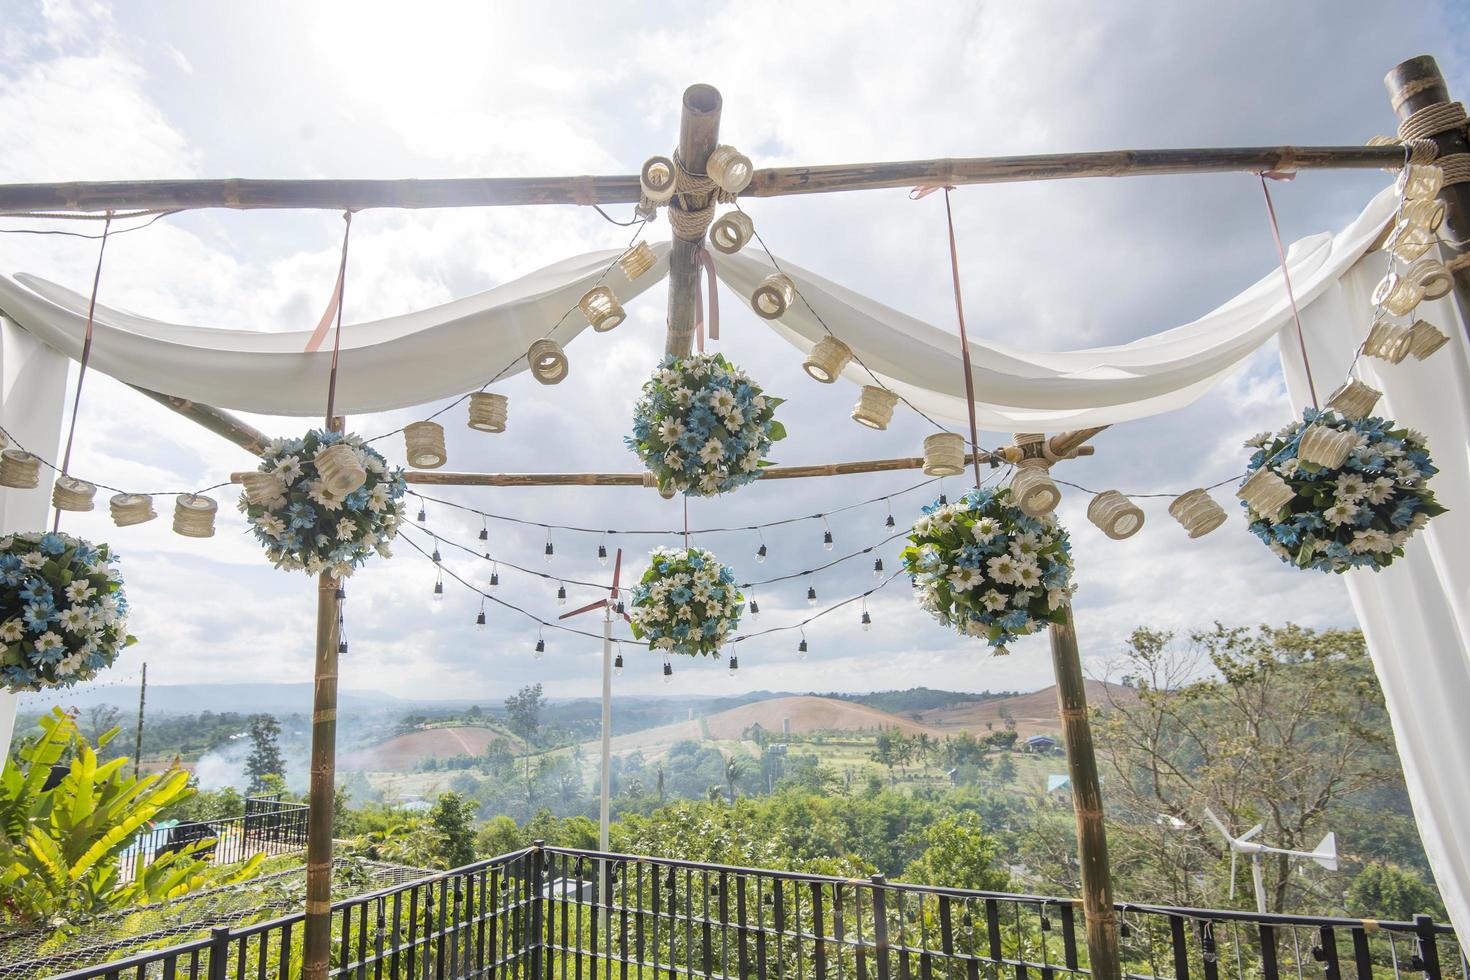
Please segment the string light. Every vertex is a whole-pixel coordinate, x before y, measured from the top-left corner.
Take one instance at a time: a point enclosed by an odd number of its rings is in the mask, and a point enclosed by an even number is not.
[[[491,571],[488,582],[489,588],[494,589],[499,586],[498,564],[492,560],[491,565]],[[487,552],[486,559],[490,558]]]
[[[423,524],[427,523],[427,514],[426,507],[422,502],[416,518],[418,523]]]
[[[738,669],[738,657],[733,653],[731,653],[728,658],[728,672],[731,677],[733,677]]]
[[[597,557],[600,564],[605,566],[608,560],[608,553],[605,544],[599,543],[597,550]]]
[[[533,658],[538,661],[542,659],[545,652],[546,646],[542,629],[538,627],[538,638],[534,648]]]
[[[482,528],[479,534],[479,541],[488,541],[489,536],[488,533],[488,523],[486,519],[482,518]]]
[[[339,640],[338,649],[338,655],[344,655],[348,653],[348,645],[347,640],[343,639]]]
[[[882,558],[880,557],[874,560],[873,573],[875,579],[881,579],[884,573],[884,566]]]
[[[797,649],[797,658],[803,661],[806,657],[808,652],[808,642],[803,629],[800,632],[800,640]]]
[[[758,530],[758,535],[760,539],[760,543],[755,555],[755,561],[763,564],[767,556],[767,547],[763,537],[763,533]]]
[[[623,656],[621,650],[621,641],[615,641],[615,648],[617,652],[614,658],[613,665],[613,672],[615,676],[621,676],[623,672],[624,666]]]
[[[939,506],[944,506],[948,504],[948,500],[947,495],[944,490],[944,485],[942,477],[939,481],[939,493],[937,502]]]
[[[617,615],[625,615],[625,604],[620,598],[615,605],[614,610]]]
[[[560,606],[565,606],[567,602],[567,591],[564,584],[560,584],[556,593],[557,603]]]
[[[486,629],[487,620],[483,596],[475,623],[476,629],[482,632]]]
[[[431,609],[436,612],[441,608],[444,597],[444,589],[441,572],[439,578],[437,578],[433,588]]]
[[[817,595],[814,587],[809,587],[807,591],[807,602],[810,607],[815,607],[817,600]]]
[[[760,610],[758,602],[752,589],[748,605],[749,613],[752,619],[758,618]]]
[[[666,659],[663,665],[663,680],[665,684],[669,684],[672,682],[673,672],[671,663]]]
[[[548,564],[552,562],[554,555],[554,545],[548,530],[548,537],[544,549],[544,559]]]
[[[866,597],[862,601],[862,609],[860,621],[861,626],[864,631],[871,631],[872,620],[866,605]]]
[[[345,600],[346,596],[345,587],[338,585],[335,591],[335,598],[338,602]]]
[[[442,564],[442,558],[439,549],[437,535],[434,538],[434,549],[431,558],[436,565]]]
[[[832,551],[834,547],[834,542],[832,532],[825,516],[823,520],[825,530],[823,534],[823,546],[825,550]]]
[[[896,527],[896,521],[892,512],[891,499],[888,503],[888,511],[886,519],[884,523],[884,527],[891,529]]]

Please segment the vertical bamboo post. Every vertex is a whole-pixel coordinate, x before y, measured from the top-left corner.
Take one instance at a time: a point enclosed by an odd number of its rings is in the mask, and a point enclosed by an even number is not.
[[[1078,851],[1091,976],[1096,980],[1121,980],[1121,967],[1099,775],[1088,714],[1083,674],[1071,608],[1068,604],[1065,623],[1048,627],[1077,828]]]
[[[1435,104],[1450,102],[1450,96],[1445,80],[1433,57],[1425,55],[1413,58],[1399,64],[1386,75],[1384,82],[1397,117],[1401,122],[1417,111]],[[1443,229],[1441,233],[1443,258],[1447,262],[1470,250],[1470,182],[1445,184],[1438,197],[1446,207]],[[1426,137],[1438,146],[1438,163],[1450,156],[1470,154],[1470,133],[1462,126]],[[1463,266],[1453,272],[1454,294],[1466,328],[1470,333],[1470,266]],[[1459,162],[1470,163],[1470,157]]]
[[[308,817],[303,970],[303,980],[327,980],[330,961],[331,933],[332,837],[335,795],[334,790],[338,668],[338,624],[340,612],[339,582],[329,571],[319,575]],[[333,431],[343,432],[344,419],[331,419]]]
[[[699,271],[695,256],[703,243],[703,235],[691,242],[676,235],[672,237],[669,263],[666,353],[682,359],[691,353],[696,310],[696,290]],[[722,98],[718,90],[708,84],[695,84],[686,89],[683,97],[678,154],[683,166],[691,172],[704,173],[708,157],[717,144]],[[697,211],[708,204],[710,195],[676,195],[669,207]]]

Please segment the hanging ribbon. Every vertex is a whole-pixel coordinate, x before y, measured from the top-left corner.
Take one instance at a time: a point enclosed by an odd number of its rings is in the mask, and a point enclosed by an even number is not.
[[[1277,249],[1286,290],[1295,322],[1296,331],[1313,407],[1320,408],[1305,344],[1303,328],[1288,269],[1286,252],[1283,243],[1273,202],[1269,190],[1267,179],[1292,179],[1288,177],[1283,177],[1274,172],[1264,172],[1259,175],[1274,240]]]
[[[980,457],[973,377],[962,298],[956,239],[950,199],[951,186],[939,185],[921,185],[911,190],[910,195],[911,200],[920,200],[939,190],[944,191],[953,287],[960,339],[970,434],[970,441],[976,488],[981,485]]]
[[[79,362],[79,371],[67,439],[60,472],[61,477],[67,476],[74,440],[83,384],[86,376],[93,339],[95,311],[103,259],[113,216],[113,212],[107,211],[101,238],[88,310],[83,345]],[[61,508],[56,506],[53,522],[53,532],[59,531]]]
[[[345,272],[345,256],[347,241],[344,233],[343,254],[339,266],[339,272],[329,302],[313,332],[303,349],[305,353],[314,353],[319,349],[340,309]]]
[[[699,353],[705,353],[705,293],[704,286],[699,277],[699,266],[703,267],[708,286],[709,305],[708,309],[709,339],[714,341],[719,339],[719,311],[716,273],[710,253],[701,245],[695,251],[696,272],[695,281],[695,323],[697,347]]]
[[[338,279],[334,294],[333,305],[336,310],[329,309],[335,316],[335,329],[333,333],[333,346],[329,377],[329,383],[325,423],[328,430],[334,429],[335,393],[338,369],[342,320],[342,296],[345,278],[352,213],[348,211],[343,214],[345,224]]]

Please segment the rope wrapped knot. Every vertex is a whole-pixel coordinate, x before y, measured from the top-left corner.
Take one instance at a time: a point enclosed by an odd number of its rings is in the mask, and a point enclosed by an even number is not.
[[[1428,141],[1432,137],[1446,133],[1463,132],[1470,138],[1470,121],[1463,103],[1446,101],[1430,104],[1414,112],[1400,123],[1398,130],[1399,140],[1412,147],[1419,141]],[[1470,182],[1470,153],[1456,153],[1438,158],[1437,162],[1442,170],[1444,186]],[[1410,164],[1429,161],[1414,159],[1411,154]]]
[[[673,159],[675,171],[675,184],[674,195],[668,203],[668,217],[675,236],[686,241],[698,242],[703,240],[714,218],[716,205],[733,203],[738,195],[725,190],[708,174],[695,172],[687,168],[676,150]],[[690,196],[703,197],[707,202],[702,208],[688,208]]]

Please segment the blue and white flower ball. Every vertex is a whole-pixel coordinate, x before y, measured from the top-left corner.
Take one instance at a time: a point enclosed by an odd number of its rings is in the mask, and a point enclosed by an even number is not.
[[[1283,479],[1295,494],[1278,513],[1266,517],[1249,510],[1250,530],[1283,560],[1300,568],[1341,573],[1353,568],[1381,569],[1403,554],[1404,543],[1433,517],[1446,512],[1426,483],[1437,472],[1423,435],[1377,416],[1350,420],[1333,411],[1307,408],[1301,418],[1275,433],[1261,433],[1244,444],[1255,451],[1250,460],[1246,481],[1264,466]],[[1351,434],[1353,445],[1341,467],[1320,467],[1298,457],[1302,435],[1312,425]]]
[[[0,538],[0,650],[0,674],[7,689],[14,692],[67,687],[93,677],[113,663],[122,649],[137,641],[126,632],[128,606],[114,556],[105,544],[95,545],[62,533],[17,533]]]
[[[766,395],[743,371],[729,364],[721,354],[695,354],[683,359],[667,358],[644,386],[635,410],[632,435],[624,440],[656,478],[660,492],[681,492],[689,496],[709,496],[727,493],[756,479],[762,468],[771,464],[765,458],[773,442],[786,437],[784,426],[774,419],[774,411],[784,400]]]
[[[701,655],[718,656],[720,648],[738,625],[744,602],[731,569],[721,563],[707,550],[690,548],[657,548],[650,554],[651,564],[638,585],[632,589],[631,623],[634,635],[649,642],[649,648],[694,656]]]
[[[956,503],[928,505],[911,530],[902,557],[921,606],[940,622],[963,635],[984,637],[997,654],[1004,654],[1006,644],[1052,623],[1065,623],[1067,605],[1075,588],[1071,583],[1073,566],[1068,535],[1052,514],[1034,519],[1012,503],[1009,488],[968,490]]]
[[[395,536],[403,515],[403,498],[406,487],[402,469],[391,467],[383,456],[356,436],[317,428],[301,438],[269,442],[257,472],[278,477],[269,496],[242,494],[238,507],[250,520],[253,533],[277,568],[317,574],[327,570],[340,579],[348,576],[374,554],[390,557],[389,543]],[[345,496],[339,496],[323,483],[314,461],[321,448],[341,442],[348,446],[367,476],[363,485]]]

